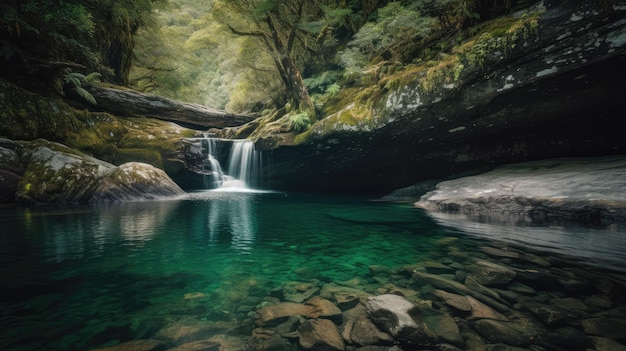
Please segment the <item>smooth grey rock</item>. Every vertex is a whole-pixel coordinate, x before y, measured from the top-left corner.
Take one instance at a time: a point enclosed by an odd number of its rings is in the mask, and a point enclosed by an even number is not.
[[[344,341],[334,323],[327,319],[313,319],[305,322],[298,328],[299,336],[299,343],[302,348],[306,350],[319,351],[340,351],[345,350],[345,346]]]
[[[313,307],[313,309],[308,316],[312,318],[324,318],[329,319],[338,324],[342,323],[343,318],[342,311],[334,304],[328,300],[315,295],[314,297],[306,301],[305,304]]]
[[[586,333],[589,334],[618,340],[622,340],[626,339],[626,320],[623,319],[613,318],[595,317],[593,318],[584,319],[581,323]]]
[[[448,305],[458,310],[465,312],[471,312],[472,308],[465,296],[460,295],[451,293],[441,290],[434,290],[434,294],[441,299]]]
[[[350,344],[358,346],[364,346],[378,344],[391,344],[395,341],[392,336],[380,330],[372,321],[368,316],[366,309],[364,305],[359,305],[359,306],[345,312],[344,315],[345,322],[341,327],[341,333],[345,341]]]
[[[405,343],[419,345],[431,345],[436,342],[436,336],[421,320],[419,310],[416,306],[401,296],[390,294],[386,294],[368,298],[365,304],[369,316],[380,329],[390,334],[401,343]]]
[[[186,193],[180,187],[169,178],[165,172],[149,164],[134,162],[123,164],[106,173],[100,181],[98,186],[89,200],[90,203],[102,203],[144,200],[180,196]]]
[[[529,302],[523,304],[524,307],[530,311],[530,312],[547,326],[549,327],[553,327],[557,326],[565,321],[568,317],[568,313],[561,309],[547,305],[536,302],[529,301]]]
[[[468,267],[468,271],[472,272],[478,283],[487,286],[496,286],[505,285],[511,282],[516,276],[516,272],[508,267],[488,261],[480,260],[474,265]]]
[[[492,214],[518,213],[541,218],[555,216],[584,221],[606,218],[615,219],[626,219],[626,157],[620,156],[612,157],[569,159],[557,159],[506,165],[484,174],[452,180],[440,183],[435,190],[424,195],[416,205],[427,210],[438,211],[454,208],[464,212],[480,212],[487,215]]]
[[[436,334],[439,343],[448,343],[463,348],[465,347],[465,343],[458,327],[454,319],[448,314],[432,309],[421,308],[423,322]]]
[[[479,301],[474,298],[470,296],[466,296],[466,299],[471,308],[471,312],[470,319],[490,319],[504,321],[510,320],[505,316]]]
[[[474,322],[474,327],[478,333],[479,333],[491,343],[502,343],[514,346],[519,346],[521,347],[530,345],[532,341],[533,335],[529,335],[520,330],[513,323],[489,319],[481,319]]]
[[[17,189],[16,196],[18,200],[29,203],[91,203],[145,200],[184,195],[184,191],[167,176],[164,171],[147,164],[134,162],[124,164],[118,167],[67,147],[61,144],[42,140],[25,143],[25,149],[22,153],[22,159],[26,165],[26,169]]]

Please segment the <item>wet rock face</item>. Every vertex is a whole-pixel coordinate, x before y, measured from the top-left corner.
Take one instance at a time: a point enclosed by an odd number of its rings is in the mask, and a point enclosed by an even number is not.
[[[478,214],[485,217],[503,215],[518,214],[536,221],[543,221],[556,218],[563,218],[592,224],[607,220],[626,220],[626,158],[619,156],[601,158],[556,159],[503,166],[484,174],[447,181],[438,184],[437,189],[424,195],[415,205],[426,210],[456,212]],[[483,267],[484,274],[478,274],[481,281],[490,279],[488,275],[498,274],[494,270],[490,273]]]
[[[619,132],[624,108],[623,89],[626,79],[620,72],[626,63],[624,8],[616,6],[606,13],[593,8],[590,2],[573,9],[573,2],[548,7],[537,22],[536,33],[517,45],[506,55],[501,51],[485,58],[484,68],[473,70],[466,67],[456,83],[428,92],[421,91],[419,78],[389,93],[372,114],[373,122],[362,127],[321,121],[319,129],[314,126],[308,142],[294,146],[283,146],[273,151],[273,164],[266,177],[271,185],[278,188],[387,191],[407,186],[421,180],[443,178],[453,174],[501,164],[565,156],[599,156],[626,152],[626,142]]]
[[[0,203],[5,203],[14,202],[18,184],[24,171],[20,158],[16,150],[19,146],[19,144],[8,139],[0,138]]]
[[[44,140],[37,140],[30,143],[26,143],[20,151],[20,160],[25,166],[24,175],[20,177],[14,197],[19,201],[27,203],[92,203],[142,200],[181,195],[185,193],[163,171],[147,164],[141,163],[127,163],[118,167],[71,149],[61,144],[49,142]]]

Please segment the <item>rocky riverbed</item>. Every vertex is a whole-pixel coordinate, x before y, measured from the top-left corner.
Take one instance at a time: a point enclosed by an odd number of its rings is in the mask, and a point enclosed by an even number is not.
[[[449,236],[438,240],[439,250],[425,260],[416,260],[415,264],[396,267],[371,265],[367,275],[344,281],[328,281],[321,273],[304,266],[294,270],[292,279],[265,292],[255,278],[244,279],[226,295],[236,304],[235,313],[209,311],[216,298],[201,292],[184,294],[176,305],[177,316],[159,328],[151,329],[142,324],[144,338],[98,349],[98,351],[159,350],[350,350],[358,351],[459,350],[600,350],[626,350],[626,278],[622,272],[590,267],[571,257],[530,251],[500,242],[479,242],[471,246],[457,237]]]

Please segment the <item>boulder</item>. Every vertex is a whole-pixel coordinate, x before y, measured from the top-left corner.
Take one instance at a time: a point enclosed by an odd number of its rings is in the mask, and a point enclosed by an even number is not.
[[[19,144],[8,139],[0,138],[0,203],[14,202],[18,184],[23,174],[24,170],[19,154],[15,151],[19,146]]]
[[[292,316],[310,316],[316,308],[314,306],[291,302],[283,302],[277,304],[263,307],[257,310],[255,315],[257,325],[279,324],[282,320]]]
[[[441,290],[435,290],[434,293],[435,295],[444,301],[444,303],[460,311],[465,312],[471,312],[472,308],[465,296],[460,295],[451,293]]]
[[[22,152],[21,158],[26,165],[25,172],[18,185],[16,197],[19,201],[30,203],[83,203],[144,200],[181,195],[185,193],[162,171],[150,165],[139,163],[129,163],[118,167],[90,156],[69,148],[64,145],[43,140],[38,140],[24,144],[26,148]]]
[[[365,306],[361,304],[356,307],[349,310],[344,313],[344,322],[341,326],[341,335],[347,343],[357,346],[362,346],[388,344],[392,344],[394,340],[392,336],[380,330],[372,321],[368,316]]]
[[[619,340],[626,340],[626,322],[624,319],[600,317],[590,318],[584,319],[581,323],[586,333],[588,334]]]
[[[513,323],[490,319],[479,319],[474,324],[474,329],[487,340],[491,343],[501,343],[509,345],[522,347],[530,345],[534,336],[523,331]]]
[[[304,322],[298,329],[300,346],[305,350],[320,351],[340,351],[345,350],[345,346],[344,341],[339,332],[336,326],[332,321],[325,319],[314,319]]]
[[[472,272],[477,282],[482,285],[491,286],[505,285],[511,282],[516,276],[516,272],[510,268],[488,261],[480,260],[474,265],[468,267],[468,271]]]
[[[421,308],[422,318],[423,322],[436,334],[437,338],[440,343],[446,343],[454,345],[458,347],[465,348],[465,342],[455,321],[449,314],[430,308]]]
[[[313,310],[307,315],[312,318],[324,318],[329,319],[338,324],[342,323],[343,316],[341,310],[334,304],[328,300],[320,297],[316,296],[305,302],[305,305],[313,306]]]
[[[99,203],[142,200],[179,196],[186,193],[167,176],[165,172],[149,164],[134,162],[123,164],[106,173],[100,181],[98,186],[89,200],[90,203]]]
[[[479,213],[489,216],[508,214],[521,214],[533,220],[545,220],[556,217],[585,222],[594,223],[603,219],[626,219],[626,181],[623,176],[626,171],[626,156],[611,156],[611,157],[556,159],[515,164],[502,166],[483,174],[446,181],[438,184],[437,189],[426,194],[416,203],[418,207],[433,211],[452,211],[468,213]],[[540,262],[545,266],[549,266],[549,262]]]
[[[490,319],[504,321],[510,320],[505,316],[496,311],[490,307],[482,303],[474,298],[470,296],[466,296],[467,301],[471,308],[471,312],[470,319]]]
[[[400,343],[414,345],[431,345],[435,343],[437,339],[435,334],[421,321],[419,309],[413,304],[401,296],[390,294],[386,294],[368,298],[365,304],[369,316],[380,329],[390,334]]]

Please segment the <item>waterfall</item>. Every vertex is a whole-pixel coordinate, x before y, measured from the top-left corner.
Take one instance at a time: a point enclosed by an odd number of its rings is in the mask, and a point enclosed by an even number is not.
[[[238,191],[256,187],[260,184],[260,174],[262,163],[261,153],[255,149],[254,144],[251,140],[236,140],[218,139],[206,137],[202,140],[206,155],[206,161],[210,166],[216,186],[207,186],[204,188],[215,188],[223,190],[229,190]],[[227,160],[227,172],[223,172],[220,160]],[[227,157],[224,157],[228,146],[231,145]]]

